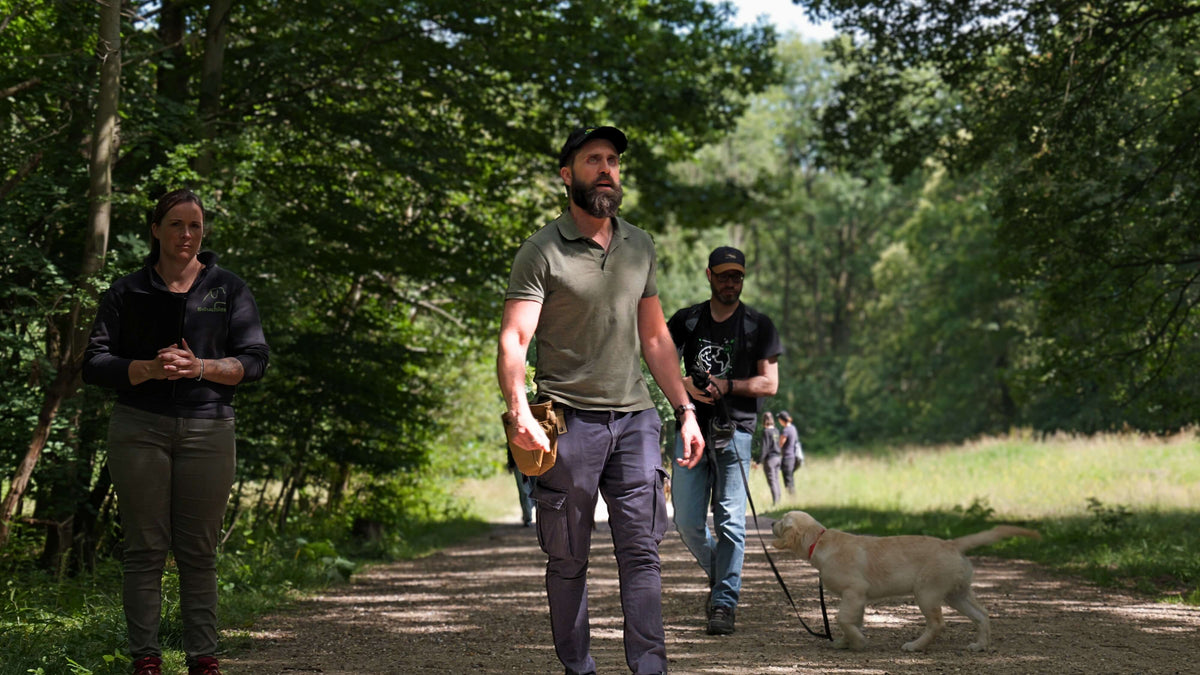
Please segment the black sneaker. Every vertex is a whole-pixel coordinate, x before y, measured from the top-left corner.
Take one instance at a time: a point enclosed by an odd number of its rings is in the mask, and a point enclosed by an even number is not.
[[[710,635],[726,635],[735,633],[735,607],[721,605],[712,608],[707,625],[707,633]]]

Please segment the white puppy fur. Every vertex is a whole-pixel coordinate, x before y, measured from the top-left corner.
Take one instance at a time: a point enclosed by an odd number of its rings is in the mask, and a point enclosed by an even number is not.
[[[843,635],[835,642],[835,647],[859,649],[865,645],[862,629],[865,607],[870,600],[913,594],[927,622],[924,631],[918,638],[903,645],[905,651],[921,651],[943,630],[942,605],[949,605],[972,620],[977,628],[977,638],[968,646],[973,652],[989,649],[990,631],[988,615],[975,596],[971,587],[973,568],[965,556],[965,551],[1016,536],[1040,539],[1038,531],[1005,525],[951,540],[915,535],[880,537],[857,535],[826,528],[804,511],[791,511],[773,524],[776,548],[794,551],[807,558],[820,573],[823,584],[841,598],[836,621]]]

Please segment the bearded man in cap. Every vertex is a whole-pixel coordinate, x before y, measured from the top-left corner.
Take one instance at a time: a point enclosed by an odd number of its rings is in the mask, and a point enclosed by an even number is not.
[[[605,126],[573,130],[559,153],[560,175],[568,194],[568,208],[562,215],[527,238],[514,258],[503,313],[497,364],[500,388],[515,428],[512,442],[525,449],[548,451],[548,439],[532,415],[525,393],[526,356],[531,339],[537,338],[535,383],[539,400],[551,400],[567,428],[558,438],[556,464],[536,479],[531,494],[536,503],[538,540],[547,557],[546,584],[555,652],[568,673],[594,673],[596,666],[590,650],[586,576],[597,495],[605,498],[619,572],[626,661],[632,673],[666,673],[667,663],[661,604],[661,565],[658,547],[668,526],[659,445],[661,423],[640,368],[639,352],[675,411],[681,427],[679,466],[694,467],[703,455],[703,440],[680,376],[679,363],[657,294],[655,249],[649,235],[616,215],[621,202],[620,155],[628,148],[625,133]]]
[[[675,524],[685,544],[707,575],[710,589],[706,610],[706,631],[712,635],[733,634],[740,592],[745,543],[747,494],[744,481],[749,472],[752,440],[764,397],[774,396],[778,387],[778,356],[783,352],[779,334],[770,318],[739,301],[745,276],[745,255],[735,247],[721,246],[710,254],[706,275],[711,289],[711,299],[676,312],[667,324],[686,371],[683,382],[696,406],[699,425],[705,435],[705,461],[695,466],[674,465],[671,485]],[[687,450],[682,437],[676,437],[676,458]],[[707,515],[711,503],[714,531],[707,527]]]

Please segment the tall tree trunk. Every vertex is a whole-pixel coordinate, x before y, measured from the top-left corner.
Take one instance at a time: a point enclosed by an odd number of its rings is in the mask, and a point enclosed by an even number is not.
[[[332,484],[328,498],[328,511],[335,514],[341,507],[344,498],[349,489],[352,472],[352,465],[348,462],[338,462],[335,478]]]
[[[86,500],[79,504],[73,519],[74,528],[68,572],[72,575],[94,571],[96,564],[98,547],[102,539],[99,526],[107,523],[104,509],[112,483],[107,463],[101,466],[99,475]]]
[[[220,116],[220,100],[224,57],[227,40],[228,23],[233,0],[213,0],[207,17],[198,109],[205,140],[210,141],[216,138],[218,121]],[[215,163],[215,151],[209,143],[202,151],[197,159],[195,167],[200,176],[210,176]]]
[[[36,504],[35,517],[45,522],[46,530],[42,553],[38,561],[39,567],[57,576],[61,575],[65,569],[64,562],[78,531],[74,516],[78,504],[81,500],[81,475],[90,479],[94,458],[90,452],[85,456],[80,432],[82,412],[76,407],[67,427],[63,444],[67,452],[43,454],[40,464],[42,475],[51,474],[51,479],[38,484],[33,499]]]
[[[163,56],[163,66],[156,70],[158,94],[174,102],[182,103],[187,100],[188,82],[190,71],[187,52],[184,43],[186,22],[184,3],[174,0],[163,0],[159,14],[158,29],[158,39],[166,50]]]
[[[839,230],[837,237],[837,247],[835,256],[836,270],[832,276],[831,293],[833,304],[830,320],[830,353],[836,356],[846,356],[851,350],[851,309],[854,288],[853,259],[858,242],[856,224],[857,216],[850,216]]]
[[[89,167],[89,229],[77,285],[87,289],[91,284],[91,278],[103,265],[109,233],[112,188],[111,171],[115,156],[121,69],[120,0],[100,1],[98,57],[100,61],[100,77],[96,118]],[[31,477],[51,432],[52,425],[61,403],[75,392],[86,335],[80,328],[81,303],[76,300],[68,314],[59,321],[57,358],[53,359],[57,374],[46,391],[42,407],[26,454],[12,479],[9,492],[0,506],[0,549],[5,547],[9,538],[11,519],[27,488]]]

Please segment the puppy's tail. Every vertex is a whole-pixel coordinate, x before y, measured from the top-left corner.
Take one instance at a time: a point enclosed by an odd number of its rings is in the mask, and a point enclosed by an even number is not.
[[[992,544],[1008,538],[1019,536],[1037,540],[1041,539],[1041,534],[1034,530],[1008,525],[1001,525],[988,530],[950,540],[961,553],[975,548]]]

